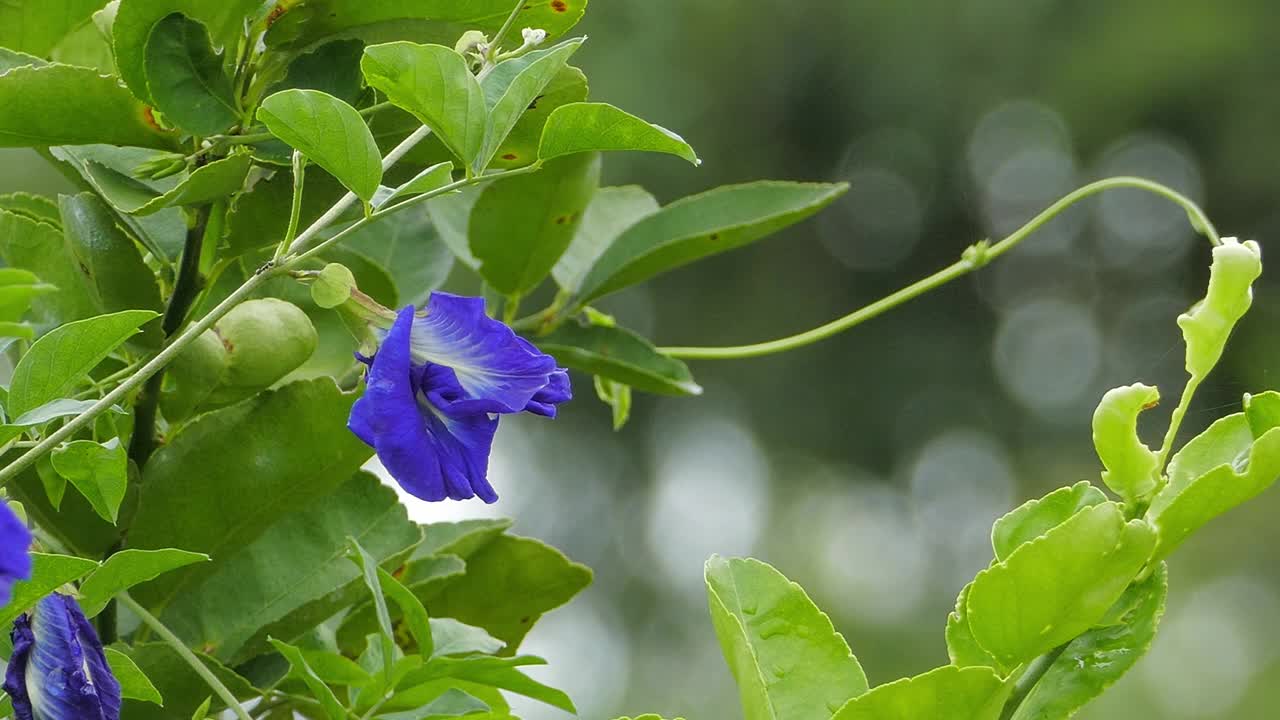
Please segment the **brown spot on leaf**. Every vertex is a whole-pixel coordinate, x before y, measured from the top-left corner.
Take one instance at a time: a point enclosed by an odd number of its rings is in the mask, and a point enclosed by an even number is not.
[[[512,161],[518,159],[518,155],[514,153],[506,153],[500,157],[505,160]]]
[[[569,216],[561,215],[563,216],[558,216],[555,220],[556,224],[561,225],[565,224],[570,220]]]
[[[1142,406],[1143,411],[1153,409],[1159,405],[1159,401],[1155,400]]]
[[[563,0],[552,0],[550,7],[556,12],[562,13],[567,11],[568,7],[567,3]]]
[[[143,121],[152,128],[158,131],[162,130],[155,116],[153,107],[145,106],[143,110]]]
[[[526,624],[530,622],[531,619],[530,616],[523,616],[525,617],[521,617],[519,622],[522,624]]]
[[[720,238],[720,234],[718,233],[712,233],[709,237],[710,240],[715,241],[719,240]]]
[[[216,327],[212,330],[222,344],[226,352],[230,353],[234,352],[235,347],[233,342],[221,335],[221,334]]]
[[[527,110],[534,110],[537,108],[538,102],[545,96],[541,94],[534,98],[532,102],[528,106]]]
[[[277,4],[268,15],[266,19],[266,26],[271,27],[279,18],[285,14],[288,10],[283,4]]]

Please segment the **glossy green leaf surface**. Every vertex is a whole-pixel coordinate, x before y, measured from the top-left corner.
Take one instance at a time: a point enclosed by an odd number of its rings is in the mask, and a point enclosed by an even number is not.
[[[1102,480],[1111,490],[1130,502],[1146,496],[1155,489],[1159,472],[1159,455],[1143,443],[1137,433],[1138,415],[1144,410],[1155,406],[1159,400],[1158,388],[1138,383],[1113,389],[1103,396],[1093,416],[1092,425],[1094,446],[1106,469],[1102,474]]]
[[[638,151],[671,154],[684,159],[696,166],[702,163],[692,148],[683,138],[667,129],[650,123],[608,104],[583,102],[565,105],[552,112],[544,129],[539,148],[539,156],[544,160],[574,153],[604,151]]]
[[[480,152],[472,167],[479,173],[486,168],[522,116],[552,81],[565,67],[568,60],[582,45],[584,39],[574,39],[544,50],[538,50],[498,64],[482,82],[487,111],[484,139]]]
[[[58,2],[29,2],[0,5],[0,46],[14,50],[37,55],[45,55],[66,35],[78,25],[85,22],[103,4],[98,0],[62,0]]]
[[[32,318],[39,329],[47,330],[64,321],[92,317],[98,311],[83,274],[72,260],[66,246],[63,233],[57,225],[0,209],[0,256],[6,265],[27,270],[45,282],[58,288],[57,292],[43,293],[31,297]]]
[[[1257,439],[1261,437],[1272,428],[1280,427],[1280,392],[1270,391],[1255,395],[1245,394],[1243,402],[1246,418],[1253,436]]]
[[[538,159],[538,149],[545,126],[552,112],[565,105],[586,100],[589,92],[586,76],[580,69],[566,65],[533,100],[507,136],[490,163],[490,167],[504,169],[526,166]]]
[[[355,251],[386,271],[396,288],[399,304],[421,304],[431,291],[443,285],[454,265],[454,256],[431,221],[429,209],[424,203],[380,217],[348,235],[341,243],[341,247]]]
[[[270,132],[330,173],[364,201],[371,201],[382,178],[381,156],[367,125],[356,110],[341,100],[321,91],[292,89],[275,93],[264,100],[257,113],[258,120],[264,123]]]
[[[692,396],[702,392],[685,363],[662,354],[645,339],[627,329],[569,321],[550,334],[535,338],[536,344],[544,351],[554,356],[560,364],[570,368],[602,376],[625,384],[642,391],[669,395]]]
[[[1000,715],[1008,688],[990,668],[945,666],[914,677],[903,679],[879,686],[847,703],[831,716],[831,720],[996,720]]]
[[[423,170],[408,181],[395,188],[381,188],[373,203],[375,207],[381,207],[392,201],[439,190],[452,182],[453,163],[449,162],[442,162],[430,166]]]
[[[100,568],[93,571],[82,583],[79,590],[81,607],[88,618],[98,614],[114,595],[175,569],[196,563],[209,562],[209,557],[201,553],[195,553],[169,548],[156,550],[121,550],[105,560]]]
[[[223,71],[222,57],[214,51],[205,25],[176,12],[158,21],[150,31],[144,49],[144,66],[149,92],[155,106],[163,112],[167,121],[191,135],[206,136],[226,131],[241,119],[230,77]]]
[[[501,689],[537,700],[570,713],[577,713],[574,705],[566,693],[534,680],[521,671],[520,667],[546,664],[541,658],[529,656],[502,658],[485,656],[433,658],[422,668],[408,673],[403,684],[410,689],[399,694],[389,705],[392,709],[406,709],[420,705],[429,696],[437,695],[439,686],[435,681],[447,678],[460,680]]]
[[[130,310],[99,316],[62,325],[40,338],[22,358],[15,368],[11,382],[7,406],[10,415],[19,416],[52,400],[70,395],[76,384],[115,349],[137,332],[141,325],[157,316],[153,310]]]
[[[74,582],[98,567],[98,563],[87,559],[71,556],[33,552],[31,555],[33,563],[30,580],[20,581],[14,583],[9,603],[0,608],[0,624],[8,628],[15,618],[32,607],[44,597],[68,583]]]
[[[342,485],[372,453],[344,427],[354,396],[341,393],[330,378],[288,384],[231,407],[199,416],[154,454],[144,470],[139,509],[129,534],[128,546],[141,549],[176,548],[209,554],[215,562],[179,569],[137,588],[133,596],[155,611],[161,609],[211,575],[228,556],[249,544],[281,518]],[[198,484],[183,480],[198,476]]]
[[[160,693],[142,671],[127,654],[108,646],[104,650],[110,669],[120,685],[123,698],[151,703],[163,707],[163,699]]]
[[[676,201],[629,227],[596,261],[586,275],[578,292],[579,302],[585,302],[710,255],[743,246],[808,217],[832,202],[848,188],[842,184],[804,184],[780,182],[758,182],[744,185],[727,186]]]
[[[479,271],[490,285],[505,294],[521,294],[533,289],[549,274],[572,240],[583,215],[599,183],[600,159],[598,155],[582,154],[550,162],[539,172],[494,181],[482,191],[471,212],[468,228],[469,250],[480,263]]]
[[[88,501],[101,518],[116,524],[120,505],[124,498],[128,480],[128,462],[125,449],[117,438],[106,444],[102,444],[89,440],[74,440],[51,452],[53,467],[57,473],[68,480]]]
[[[584,214],[573,239],[552,270],[552,274],[559,286],[566,291],[576,291],[590,268],[624,230],[644,218],[658,211],[659,205],[652,195],[642,187],[632,185],[628,186],[600,188],[593,196]]]
[[[225,198],[241,189],[251,166],[251,156],[244,154],[236,154],[199,167],[166,192],[154,196],[144,204],[133,209],[121,208],[126,212],[138,215],[150,215],[168,207],[201,205]]]
[[[1030,500],[997,520],[992,526],[992,544],[997,561],[1003,561],[1020,546],[1041,536],[1084,509],[1106,502],[1107,498],[1103,492],[1086,481],[1081,481],[1072,486],[1060,488],[1041,498]]]
[[[14,68],[0,75],[0,147],[37,147],[66,144],[75,145],[97,143],[165,148],[173,144],[172,134],[161,131],[150,118],[148,109],[115,80],[91,69],[57,64]]]
[[[1021,703],[1011,720],[1064,720],[1116,682],[1142,658],[1150,647],[1160,620],[1164,613],[1168,587],[1167,570],[1162,564],[1149,578],[1130,587],[1117,604],[1133,606],[1120,623],[1092,629],[1073,640]]]
[[[970,630],[978,644],[1008,669],[1027,662],[1089,629],[1107,612],[1151,556],[1156,540],[1156,531],[1140,519],[1126,523],[1120,507],[1114,503],[1105,503],[1085,508],[1045,534],[1016,548],[1005,560],[979,573],[972,583],[966,603]]]
[[[159,642],[145,642],[128,648],[122,648],[150,680],[165,702],[164,708],[148,703],[126,700],[122,709],[122,716],[131,720],[170,720],[192,716],[197,707],[211,695],[208,685],[169,645]],[[195,654],[236,697],[245,700],[262,695],[247,680],[196,649]],[[212,704],[214,715],[223,706],[215,695]]]
[[[301,678],[310,691],[311,696],[319,702],[329,720],[345,720],[347,713],[332,690],[315,673],[308,664],[301,651],[297,648],[281,641],[272,639],[271,643],[290,663],[293,674]]]
[[[770,566],[754,559],[725,559],[714,555],[707,563],[705,573],[711,617],[724,654],[739,687],[744,717],[748,720],[775,720],[782,717],[800,720],[823,720],[847,701],[867,692],[868,686],[864,672],[842,636],[833,627],[829,618],[814,605],[802,589]]]

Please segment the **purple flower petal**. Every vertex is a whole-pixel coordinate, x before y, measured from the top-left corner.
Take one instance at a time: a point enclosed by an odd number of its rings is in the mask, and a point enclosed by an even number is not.
[[[410,343],[413,361],[419,365],[434,364],[446,366],[453,370],[460,385],[472,398],[492,401],[490,412],[514,413],[522,411],[540,390],[544,388],[557,368],[554,360],[515,334],[511,328],[485,315],[483,299],[432,292],[425,313],[414,322]]]
[[[120,720],[121,690],[108,665],[99,639],[74,599],[54,592],[42,599],[31,613],[22,615],[15,621],[12,633],[14,648],[6,673],[4,688],[11,696],[16,720]]]
[[[32,562],[29,552],[32,536],[28,529],[3,500],[0,500],[0,606],[8,603],[13,585],[16,581],[29,579],[32,569]]]

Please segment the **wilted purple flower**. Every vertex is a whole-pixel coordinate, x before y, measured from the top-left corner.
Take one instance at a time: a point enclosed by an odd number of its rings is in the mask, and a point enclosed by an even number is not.
[[[16,720],[120,720],[121,688],[110,669],[98,637],[74,599],[57,592],[44,597],[31,612],[18,617],[12,629],[13,651],[6,672],[3,688],[11,698]]]
[[[487,479],[487,465],[499,414],[529,412],[553,418],[558,404],[571,398],[568,375],[555,361],[501,323],[486,316],[483,299],[433,292],[423,315],[416,314],[412,305],[401,310],[370,363],[365,394],[354,404],[349,421],[350,430],[373,448],[386,469],[406,491],[426,501],[477,497],[492,504],[498,497]]]
[[[32,569],[32,561],[28,551],[33,538],[30,532],[20,518],[15,515],[6,502],[0,499],[0,607],[8,603],[13,585],[17,580],[29,579]]]

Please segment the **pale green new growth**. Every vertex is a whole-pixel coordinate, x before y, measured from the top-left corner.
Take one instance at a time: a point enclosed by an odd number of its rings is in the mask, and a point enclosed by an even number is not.
[[[832,716],[832,720],[997,720],[1012,685],[1003,681],[990,668],[944,666],[911,678],[906,678],[876,687],[869,692],[848,702]]]
[[[1252,300],[1251,283],[1262,273],[1260,247],[1253,241],[1239,242],[1231,238],[1224,238],[1222,245],[1214,248],[1208,289],[1204,299],[1177,319],[1186,343],[1186,369],[1195,382],[1204,379],[1220,358],[1231,330],[1250,307]]]
[[[1094,413],[1092,423],[1093,441],[1099,457],[1106,469],[1102,474],[1103,483],[1130,503],[1145,497],[1155,489],[1158,481],[1159,467],[1158,453],[1142,443],[1137,434],[1137,420],[1140,413],[1155,406],[1159,399],[1159,389],[1140,383],[1112,389],[1104,395]]]

